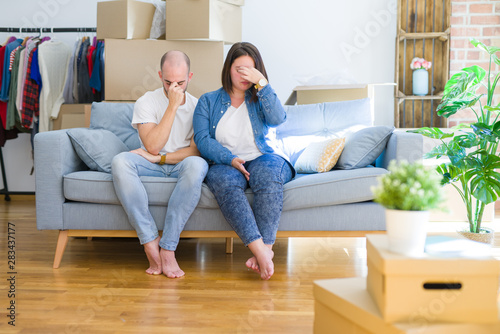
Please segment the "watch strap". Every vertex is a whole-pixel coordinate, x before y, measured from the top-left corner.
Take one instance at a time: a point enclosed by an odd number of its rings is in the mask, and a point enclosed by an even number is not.
[[[163,155],[162,154],[160,160],[159,165],[164,165],[165,163],[166,158],[166,154]]]

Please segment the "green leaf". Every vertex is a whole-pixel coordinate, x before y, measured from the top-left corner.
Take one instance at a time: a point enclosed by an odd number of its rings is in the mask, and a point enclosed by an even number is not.
[[[473,38],[471,38],[470,41],[475,47],[478,47],[482,49],[491,55],[492,55],[497,52],[500,51],[500,47],[491,46],[487,46],[484,44]]]
[[[492,130],[498,137],[500,134],[500,120],[497,121],[497,122],[492,125]]]
[[[465,158],[467,155],[465,149],[458,144],[458,143],[453,141],[448,144],[448,149],[446,154],[450,160],[451,164],[457,167],[458,168],[463,169],[466,167],[465,164]]]
[[[484,109],[488,110],[492,112],[495,112],[500,111],[500,106],[493,107],[489,106],[484,106]]]
[[[446,144],[443,144],[436,146],[423,156],[425,159],[434,158],[434,157],[438,159],[443,156],[446,155],[447,149],[447,148]]]
[[[443,139],[453,137],[453,133],[445,133],[441,130],[439,128],[435,128],[424,127],[417,129],[413,130],[409,130],[406,132],[420,134],[427,137],[434,139]]]
[[[464,98],[458,97],[454,99],[450,99],[442,102],[436,109],[438,115],[440,116],[449,117],[459,111],[463,109],[471,107],[475,105],[480,99],[483,96],[481,95],[477,96],[473,96],[472,98]]]
[[[470,124],[468,123],[461,123],[451,128],[450,129],[454,131],[456,130],[469,129],[470,129]]]
[[[441,181],[441,185],[444,185],[458,181],[462,172],[459,169],[452,165],[445,163],[441,164],[436,167],[436,171],[444,177]]]
[[[470,148],[475,146],[479,144],[479,140],[474,133],[469,132],[467,133],[463,133],[465,134],[455,136],[453,140],[459,146],[465,148]]]
[[[471,182],[471,188],[473,196],[477,199],[486,204],[488,204],[496,201],[498,197],[496,193],[492,188],[486,177],[476,177]]]
[[[500,65],[500,60],[496,55],[492,55],[493,61],[498,65]]]
[[[486,140],[490,142],[495,143],[497,140],[497,136],[492,132],[491,128],[487,124],[481,123],[476,123],[471,125],[471,127],[476,135],[482,139]]]

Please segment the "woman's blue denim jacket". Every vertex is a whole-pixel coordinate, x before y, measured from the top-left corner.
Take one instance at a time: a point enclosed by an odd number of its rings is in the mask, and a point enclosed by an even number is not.
[[[232,160],[237,156],[232,154],[229,150],[221,145],[215,138],[216,130],[218,123],[232,103],[229,95],[222,87],[218,90],[204,94],[200,98],[195,109],[193,118],[194,140],[201,155],[211,163],[231,165]],[[250,102],[252,94],[248,90],[245,95],[245,100],[254,134],[256,144],[259,150],[263,153],[275,153],[273,149],[266,143],[266,137],[269,127],[275,127],[286,121],[286,113],[270,84],[268,84],[257,93],[258,98],[258,102]],[[288,157],[284,158],[288,161]]]

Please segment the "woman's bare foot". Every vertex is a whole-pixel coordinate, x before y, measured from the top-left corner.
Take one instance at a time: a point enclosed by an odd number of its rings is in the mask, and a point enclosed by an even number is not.
[[[247,267],[255,272],[260,274],[260,269],[258,263],[258,262],[255,256],[254,256],[250,258],[245,263]]]
[[[260,270],[257,259],[255,256],[253,256],[246,261],[246,266],[250,269],[260,274],[261,273]],[[272,250],[273,245],[270,245],[266,244],[265,246]]]
[[[147,274],[154,275],[160,275],[162,272],[162,265],[160,255],[159,241],[160,239],[159,237],[154,240],[145,244],[144,245],[144,249],[148,259],[150,266],[146,271]]]
[[[273,245],[265,245],[261,238],[247,245],[254,255],[255,256],[247,261],[247,268],[249,264],[250,266],[249,268],[257,272],[260,273],[262,280],[269,280],[274,273],[274,264],[272,260],[274,256],[274,252],[269,248]],[[256,259],[258,269],[254,270],[255,264]]]
[[[166,249],[161,249],[160,252],[161,261],[162,269],[163,274],[170,278],[178,278],[184,276],[185,274],[180,268],[176,260],[174,251],[164,250]]]

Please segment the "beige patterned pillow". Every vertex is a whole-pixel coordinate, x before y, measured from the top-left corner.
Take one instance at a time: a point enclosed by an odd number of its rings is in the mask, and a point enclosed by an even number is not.
[[[298,173],[318,173],[330,171],[335,166],[344,147],[345,143],[345,138],[336,138],[325,141],[313,143],[307,146],[297,160],[294,167]]]

